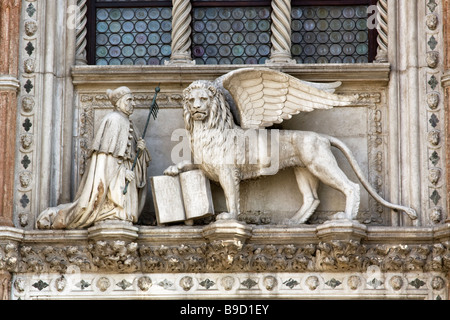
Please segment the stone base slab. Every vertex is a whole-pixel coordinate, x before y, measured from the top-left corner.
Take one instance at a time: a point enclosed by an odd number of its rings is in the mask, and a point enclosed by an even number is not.
[[[205,226],[144,227],[115,222],[100,224],[87,230],[29,231],[8,227],[0,227],[0,269],[13,275],[12,299],[79,299],[128,298],[132,299],[235,298],[279,298],[283,299],[338,298],[380,298],[447,299],[450,267],[450,224],[443,224],[433,227],[372,227],[344,221],[294,227],[277,225],[259,226],[244,224],[237,221],[218,221]]]
[[[206,299],[337,299],[360,299],[364,298],[375,299],[447,299],[445,275],[437,273],[381,273],[376,268],[364,273],[240,273],[226,274],[204,273],[168,274],[98,274],[74,272],[70,274],[18,274],[13,277],[12,300],[45,299]]]

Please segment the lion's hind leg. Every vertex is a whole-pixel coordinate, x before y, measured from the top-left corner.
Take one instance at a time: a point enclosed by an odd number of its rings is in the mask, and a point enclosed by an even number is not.
[[[325,184],[343,193],[346,198],[345,213],[336,215],[336,219],[345,219],[352,220],[356,218],[359,209],[360,195],[360,190],[359,185],[349,180],[345,173],[340,168],[331,150],[329,141],[326,139],[322,139],[317,136],[315,140],[307,141],[311,144],[302,146],[307,150],[315,149],[315,152],[304,152],[303,155],[304,164],[307,170]],[[313,157],[314,153],[315,154],[320,156]]]
[[[313,214],[320,203],[318,196],[317,191],[319,184],[319,180],[313,175],[305,168],[299,167],[295,167],[294,171],[299,189],[303,197],[303,203],[301,207],[294,215],[294,216],[284,222],[291,224],[300,224],[305,223],[311,216]]]
[[[346,198],[345,212],[339,213],[335,216],[335,219],[343,219],[354,220],[358,214],[360,199],[360,190],[359,185],[350,181],[338,166],[334,157],[321,164],[320,161],[308,167],[311,171],[311,173],[315,175],[324,183],[333,188],[342,192]]]

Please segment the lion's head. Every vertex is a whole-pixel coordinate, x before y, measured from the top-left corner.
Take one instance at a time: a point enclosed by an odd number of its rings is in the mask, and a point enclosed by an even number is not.
[[[232,114],[221,89],[216,87],[212,81],[200,80],[194,82],[183,91],[183,96],[184,116],[186,129],[190,132],[193,128],[193,121],[199,121],[206,122],[206,129],[230,129],[235,126]]]

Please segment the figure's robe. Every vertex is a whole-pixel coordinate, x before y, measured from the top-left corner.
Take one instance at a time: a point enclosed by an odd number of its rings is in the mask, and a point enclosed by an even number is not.
[[[105,116],[94,138],[86,171],[80,183],[74,202],[47,209],[40,214],[37,223],[39,228],[65,229],[76,229],[89,227],[96,222],[110,219],[128,221],[136,223],[144,205],[147,191],[147,167],[151,159],[147,149],[141,150],[134,169],[135,179],[129,182],[126,194],[122,194],[126,183],[126,170],[131,170],[135,156],[137,142],[139,135],[129,118],[118,111],[114,111]]]

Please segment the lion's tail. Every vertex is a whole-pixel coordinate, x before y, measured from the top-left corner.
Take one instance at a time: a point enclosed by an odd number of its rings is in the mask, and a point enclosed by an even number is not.
[[[393,204],[389,202],[382,198],[370,184],[365,176],[356,160],[351,151],[343,142],[336,138],[331,136],[325,136],[330,140],[331,145],[339,149],[345,156],[349,162],[352,168],[362,184],[366,189],[371,196],[377,201],[383,205],[396,211],[403,211],[412,219],[417,219],[417,214],[415,210],[409,207]]]

